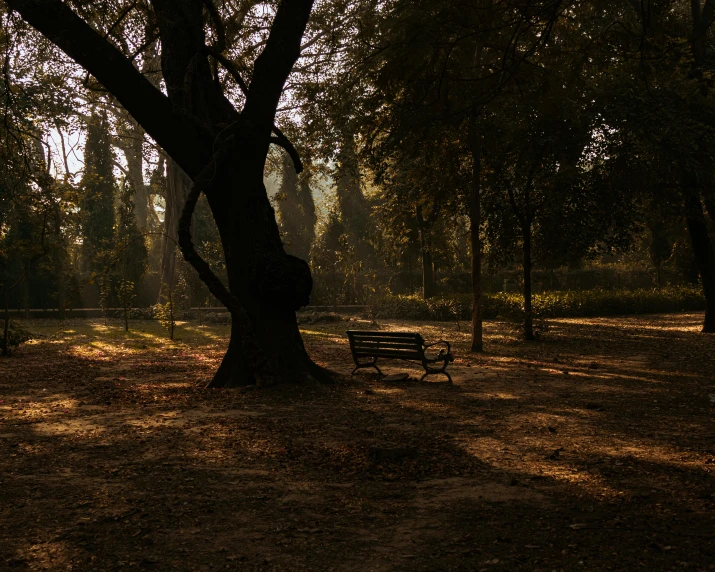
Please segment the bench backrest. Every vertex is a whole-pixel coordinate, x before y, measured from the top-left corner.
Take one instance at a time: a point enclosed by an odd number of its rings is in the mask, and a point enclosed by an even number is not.
[[[347,334],[350,342],[350,346],[354,356],[395,358],[402,359],[422,359],[424,341],[419,333],[348,330]]]

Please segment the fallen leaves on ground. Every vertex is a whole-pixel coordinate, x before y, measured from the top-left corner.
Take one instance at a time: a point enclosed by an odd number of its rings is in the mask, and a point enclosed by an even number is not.
[[[137,322],[129,334],[98,321],[28,323],[43,335],[0,363],[0,566],[33,570],[208,569],[415,570],[715,569],[715,471],[712,426],[715,363],[713,337],[698,333],[699,315],[679,315],[551,321],[549,332],[537,343],[522,342],[510,324],[487,323],[487,353],[468,354],[468,336],[449,323],[391,321],[379,324],[383,329],[419,331],[428,339],[448,339],[454,346],[453,386],[437,375],[419,383],[420,368],[400,361],[386,364],[385,373],[409,373],[407,381],[386,382],[367,372],[351,377],[352,364],[342,322],[307,325],[303,336],[315,360],[345,375],[337,385],[316,387],[280,387],[246,392],[204,389],[225,348],[228,327],[183,324],[177,341],[165,340],[157,324]]]

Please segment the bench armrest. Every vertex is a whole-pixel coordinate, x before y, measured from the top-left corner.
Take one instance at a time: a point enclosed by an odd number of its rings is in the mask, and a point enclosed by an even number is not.
[[[428,344],[424,344],[424,351],[434,346],[441,345],[446,345],[446,352],[444,348],[439,350],[439,354],[434,358],[427,358],[426,354],[425,352],[425,357],[430,361],[440,361],[444,360],[453,361],[453,358],[451,354],[451,347],[448,341],[441,340],[436,342]]]

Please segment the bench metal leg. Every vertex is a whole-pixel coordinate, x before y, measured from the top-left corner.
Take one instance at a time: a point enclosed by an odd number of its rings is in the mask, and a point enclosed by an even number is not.
[[[428,365],[424,364],[423,365],[425,372],[420,379],[420,382],[424,380],[428,375],[444,374],[448,379],[450,384],[454,383],[451,376],[446,370],[449,362],[445,362],[442,368],[436,369],[430,368]]]
[[[373,367],[377,370],[378,374],[382,376],[383,374],[379,368],[376,364],[377,359],[375,359],[375,360],[369,363],[365,364],[361,364],[356,361],[355,360],[356,366],[352,372],[351,375],[353,375],[360,369],[364,368]]]

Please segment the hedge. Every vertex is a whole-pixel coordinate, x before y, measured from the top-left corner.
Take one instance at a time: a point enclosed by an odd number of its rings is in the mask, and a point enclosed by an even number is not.
[[[659,289],[615,290],[556,291],[533,295],[532,305],[535,317],[588,317],[653,313],[661,313],[705,310],[705,301],[701,289],[693,287],[668,287]],[[459,294],[448,296],[442,296],[425,300],[417,296],[389,295],[375,297],[369,305],[370,314],[376,318],[430,320],[442,321],[471,319],[471,295]],[[484,319],[520,320],[523,315],[523,297],[517,293],[484,294]]]

